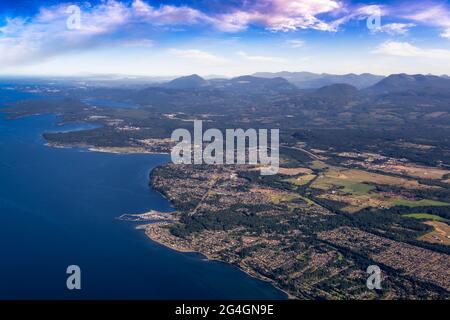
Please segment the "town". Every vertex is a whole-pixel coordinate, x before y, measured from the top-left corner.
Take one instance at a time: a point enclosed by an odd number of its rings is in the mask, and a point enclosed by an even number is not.
[[[279,161],[279,129],[272,129],[270,132],[270,146],[268,140],[267,129],[260,129],[258,132],[254,129],[226,129],[226,139],[223,138],[223,134],[219,129],[209,128],[203,133],[203,126],[201,120],[194,120],[194,126],[193,130],[194,134],[193,141],[191,138],[191,133],[186,129],[175,129],[171,136],[172,141],[179,142],[172,148],[171,155],[172,163],[190,164],[224,164],[224,158],[226,164],[243,164],[247,163],[252,165],[261,164],[261,174],[266,175],[272,175],[278,173]]]

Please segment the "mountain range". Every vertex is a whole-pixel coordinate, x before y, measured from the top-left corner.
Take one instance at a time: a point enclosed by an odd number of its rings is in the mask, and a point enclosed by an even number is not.
[[[372,86],[364,90],[369,93],[376,94],[408,93],[425,94],[441,94],[450,96],[450,78],[431,75],[424,75],[418,74],[414,75],[400,74],[394,74],[383,79]]]
[[[152,85],[152,87],[156,87],[168,89],[218,89],[238,91],[253,93],[268,91],[288,91],[297,90],[297,87],[282,77],[266,78],[257,77],[248,75],[236,77],[231,79],[219,78],[211,79],[207,80],[196,74],[180,77],[166,83]]]
[[[384,76],[376,75],[368,73],[364,73],[359,75],[353,73],[342,75],[327,74],[327,73],[318,74],[309,72],[290,72],[284,71],[275,73],[261,72],[253,74],[253,76],[267,78],[282,77],[301,89],[310,89],[319,88],[327,85],[339,83],[348,84],[360,89],[372,86],[384,78]]]
[[[162,84],[152,85],[149,89],[153,88],[176,89],[194,89],[198,90],[205,89],[213,89],[245,93],[286,92],[296,92],[313,93],[316,95],[340,98],[347,96],[351,97],[360,94],[380,95],[385,94],[397,94],[401,93],[429,95],[442,95],[446,96],[450,95],[450,78],[446,76],[394,74],[386,77],[378,76],[366,73],[359,75],[351,74],[342,76],[325,74],[319,75],[306,72],[281,72],[276,74],[262,73],[258,73],[258,76],[252,75],[241,76],[229,79],[219,78],[207,80],[195,74],[177,78],[173,80]],[[300,89],[297,84],[300,78],[304,82],[315,83],[321,86]],[[282,75],[270,78],[269,75]]]

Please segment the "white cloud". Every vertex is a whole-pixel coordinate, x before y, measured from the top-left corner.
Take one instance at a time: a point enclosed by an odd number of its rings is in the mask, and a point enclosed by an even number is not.
[[[390,24],[385,24],[381,25],[380,29],[375,31],[387,32],[390,35],[404,35],[408,33],[409,29],[415,26],[415,24],[413,23],[388,23]]]
[[[418,4],[419,5],[406,6],[406,9],[400,8],[396,14],[396,15],[405,19],[408,19],[418,23],[442,28],[444,31],[440,34],[442,37],[449,38],[450,32],[450,9],[444,4],[437,4],[431,5],[427,2],[423,2]]]
[[[238,51],[237,54],[242,57],[246,60],[255,62],[259,62],[268,63],[268,62],[273,63],[286,63],[287,61],[288,60],[278,57],[269,56],[249,55],[242,51]]]
[[[81,23],[79,29],[71,30],[67,27],[67,21],[71,14],[67,12],[69,4],[61,4],[41,9],[35,16],[24,19],[6,19],[5,25],[0,28],[0,51],[2,55],[0,65],[8,65],[40,62],[57,55],[80,50],[87,50],[102,46],[114,46],[121,45],[150,47],[153,43],[148,37],[148,33],[142,32],[146,28],[170,26],[189,25],[211,20],[200,11],[184,6],[163,5],[157,8],[151,6],[140,0],[135,0],[131,3],[125,3],[114,0],[107,0],[96,5],[81,8]]]
[[[145,48],[149,48],[154,46],[154,41],[150,39],[132,39],[130,40],[125,40],[120,43],[121,46],[128,47],[134,47]]]
[[[434,49],[420,48],[413,45],[407,42],[386,41],[373,51],[373,53],[395,56],[406,57],[417,57],[435,59],[450,59],[450,50],[440,49]]]
[[[224,58],[210,53],[202,50],[194,49],[170,49],[169,52],[171,54],[178,57],[188,59],[193,59],[203,63],[214,65],[220,65],[225,64],[229,61],[228,60]]]
[[[440,34],[441,36],[442,37],[450,39],[450,28],[448,28],[445,30]]]
[[[153,6],[142,0],[132,0],[121,2],[117,0],[104,0],[94,5],[82,7],[81,30],[69,30],[66,26],[66,21],[69,15],[66,11],[68,4],[63,4],[42,8],[35,16],[24,18],[8,18],[0,29],[0,68],[22,66],[26,64],[35,64],[62,55],[84,52],[93,53],[100,47],[112,48],[121,46],[147,48],[154,46],[151,32],[179,29],[194,25],[227,32],[239,32],[251,26],[256,26],[276,32],[284,32],[307,29],[335,32],[343,24],[353,19],[362,21],[371,15],[381,13],[383,17],[398,18],[402,20],[382,25],[381,30],[391,35],[405,35],[411,27],[422,25],[434,26],[438,28],[442,37],[450,39],[450,11],[446,4],[386,5],[381,6],[352,4],[345,0],[238,0],[225,4],[216,2],[207,13],[185,5],[167,5]],[[194,45],[195,49],[173,49],[168,51],[174,56],[199,62],[196,67],[220,65],[228,67],[234,63],[239,64],[241,68],[252,66],[260,67],[262,63],[288,63],[286,59],[274,56],[240,52],[238,61],[230,61],[225,58],[203,50],[201,45]],[[399,56],[434,57],[440,58],[447,55],[450,50],[418,48],[407,42],[395,42],[391,41],[383,44],[376,50],[380,53]],[[285,43],[296,48],[303,46],[303,39],[291,39]],[[224,51],[236,52],[232,45],[223,47]],[[289,62],[293,63],[295,57],[289,57]]]
[[[346,13],[341,17],[337,19],[330,23],[331,28],[336,31],[337,31],[340,26],[346,23],[351,20],[362,20],[366,19],[370,17],[378,16],[380,17],[387,14],[387,7],[383,5],[361,5],[351,8],[343,8],[342,11]]]
[[[216,17],[216,22],[218,27],[224,30],[233,31],[239,31],[244,29],[251,24],[261,25],[272,31],[291,31],[301,29],[314,29],[324,31],[336,31],[333,25],[317,17],[318,15],[329,14],[343,8],[343,2],[332,0],[262,0],[260,1],[255,1],[250,4],[243,10],[239,9]]]
[[[154,7],[141,0],[134,0],[130,9],[138,17],[145,20],[148,23],[158,25],[190,25],[199,23],[203,21],[209,21],[210,19],[207,15],[198,10],[185,6],[162,5],[161,7],[157,8]]]
[[[248,4],[242,3],[238,9],[208,14],[187,6],[162,5],[155,7],[142,0],[132,0],[132,2],[120,2],[116,0],[106,0],[94,5],[87,5],[81,9],[81,20],[80,29],[70,31],[67,27],[67,20],[71,14],[66,11],[70,4],[60,4],[48,7],[43,7],[35,16],[24,19],[17,18],[11,19],[6,19],[6,23],[0,28],[0,50],[2,54],[0,65],[14,65],[39,62],[55,56],[80,50],[89,50],[101,46],[132,45],[137,46],[141,40],[144,47],[151,45],[146,28],[151,31],[155,28],[162,28],[195,25],[209,25],[223,31],[236,32],[245,29],[251,24],[259,25],[274,31],[284,31],[309,28],[318,30],[333,31],[333,27],[316,16],[331,13],[342,7],[341,2],[334,0],[270,0],[253,1]],[[217,62],[222,59],[204,57],[208,61],[213,61]]]

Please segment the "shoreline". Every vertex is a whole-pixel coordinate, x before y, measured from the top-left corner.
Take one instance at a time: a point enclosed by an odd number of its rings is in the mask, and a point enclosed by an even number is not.
[[[265,277],[249,268],[244,267],[239,264],[232,263],[219,258],[200,251],[194,249],[188,246],[179,245],[173,245],[169,244],[158,238],[152,235],[148,230],[149,226],[157,227],[160,226],[167,226],[171,224],[166,222],[157,222],[155,223],[140,225],[135,228],[138,230],[143,230],[146,236],[152,241],[164,247],[175,251],[179,253],[192,253],[201,255],[205,260],[213,262],[218,262],[233,266],[239,269],[239,271],[243,272],[249,276],[260,281],[262,281],[269,284],[278,290],[282,292],[287,296],[287,300],[298,300],[298,298],[289,292],[279,287],[275,281],[269,278]]]
[[[91,145],[75,144],[65,144],[54,142],[50,142],[46,141],[45,146],[55,148],[81,148],[91,152],[96,152],[116,154],[150,154],[163,155],[167,155],[171,154],[167,152],[160,152],[150,151],[144,148],[140,147],[99,147]]]
[[[203,260],[219,262],[238,268],[242,272],[251,277],[269,284],[286,295],[287,300],[296,300],[298,298],[285,290],[279,287],[274,280],[270,279],[259,274],[249,268],[244,268],[240,265],[228,262],[188,247],[184,248],[179,246],[172,246],[151,236],[147,231],[147,227],[150,225],[171,224],[178,220],[173,215],[173,213],[168,213],[173,217],[173,221],[158,220],[149,224],[141,224],[135,227],[136,230],[144,230],[145,234],[149,240],[154,242],[170,250],[173,250],[179,253],[192,253],[202,255]],[[168,155],[171,153],[157,152],[152,152],[142,148],[126,147],[98,147],[90,145],[67,145],[59,143],[45,141],[44,146],[55,148],[83,148],[90,152],[99,152],[117,154],[151,154]],[[140,214],[123,214],[116,219],[131,222],[125,219],[120,219],[121,217],[128,216],[138,216],[146,215],[155,211],[156,210],[149,210],[151,211]],[[161,194],[170,204],[171,200]],[[150,177],[148,186],[152,187]],[[148,222],[148,220],[141,220],[138,222]],[[159,192],[158,190],[154,189],[154,190]]]
[[[152,223],[161,222],[175,222],[177,218],[173,216],[172,212],[165,212],[154,210],[150,210],[150,211],[140,214],[123,214],[115,218],[118,220],[134,222],[154,222]]]

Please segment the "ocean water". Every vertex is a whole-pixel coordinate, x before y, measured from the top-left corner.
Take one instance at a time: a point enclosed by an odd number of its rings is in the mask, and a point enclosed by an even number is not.
[[[148,174],[152,168],[170,160],[166,155],[122,155],[92,152],[75,148],[52,148],[44,145],[42,133],[48,131],[80,130],[91,127],[84,124],[56,125],[56,117],[52,115],[33,116],[9,121],[0,112],[0,299],[285,299],[286,295],[269,284],[250,277],[236,267],[219,262],[205,260],[200,255],[175,252],[149,240],[141,230],[135,230],[136,224],[115,219],[119,215],[126,213],[141,213],[152,209],[164,211],[173,210],[167,200],[148,186]],[[68,290],[66,286],[66,268],[70,265],[78,265],[81,269],[81,290]],[[0,105],[30,96],[0,88]]]

